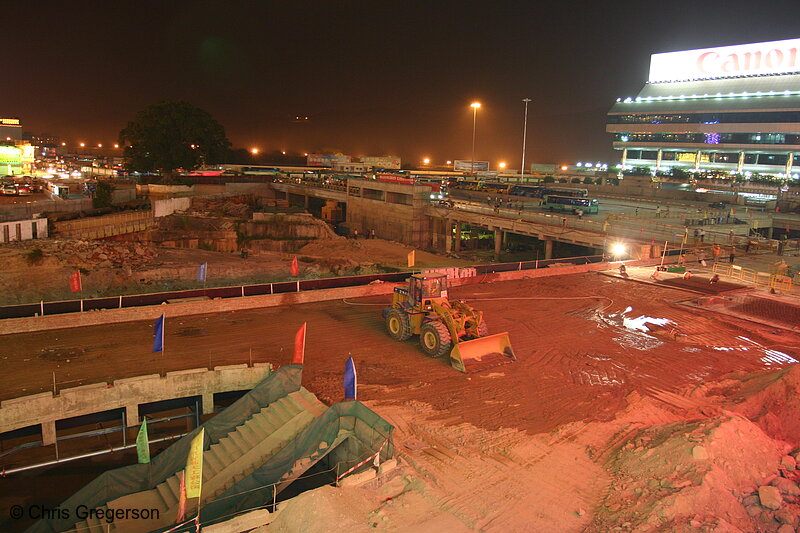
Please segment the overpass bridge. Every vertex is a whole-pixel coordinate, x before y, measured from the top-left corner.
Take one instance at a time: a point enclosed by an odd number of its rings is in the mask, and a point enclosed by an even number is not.
[[[444,252],[457,252],[462,250],[462,230],[467,227],[480,228],[493,232],[495,256],[499,255],[510,234],[530,236],[545,242],[545,259],[551,258],[553,242],[573,244],[602,251],[607,242],[621,240],[636,248],[634,255],[650,256],[652,244],[662,245],[666,242],[676,246],[694,244],[694,229],[704,229],[703,244],[742,242],[752,228],[765,228],[772,224],[772,215],[752,212],[710,219],[707,213],[692,215],[695,207],[688,207],[671,218],[648,218],[644,211],[641,217],[633,206],[638,201],[631,199],[628,210],[619,207],[596,215],[586,215],[581,218],[571,214],[555,214],[538,210],[539,198],[505,197],[520,206],[513,208],[503,207],[497,208],[467,200],[455,200],[453,207],[435,205],[430,202],[430,189],[424,186],[382,182],[368,179],[350,178],[346,185],[309,182],[271,184],[275,190],[283,193],[290,202],[308,208],[312,198],[336,201],[345,204],[346,220],[351,229],[357,229],[362,235],[374,230],[377,237],[396,241],[416,247]]]

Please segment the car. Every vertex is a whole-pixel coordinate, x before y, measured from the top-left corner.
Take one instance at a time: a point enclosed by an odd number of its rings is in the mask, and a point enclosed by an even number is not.
[[[716,208],[724,208],[728,206],[727,202],[721,201],[717,201],[719,202],[708,203],[709,207]]]
[[[3,186],[2,190],[2,194],[5,195],[10,196],[14,196],[18,194],[18,192],[16,186],[12,184],[8,184]]]

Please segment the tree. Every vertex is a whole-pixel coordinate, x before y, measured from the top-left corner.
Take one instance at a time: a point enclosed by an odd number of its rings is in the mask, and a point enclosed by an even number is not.
[[[213,164],[221,162],[227,155],[231,145],[222,126],[207,112],[184,101],[165,101],[150,106],[138,112],[135,117],[119,134],[119,141],[125,148],[125,166],[128,171],[149,172],[161,171],[169,179],[173,170],[181,168],[187,170],[195,169],[203,164]]]
[[[101,208],[110,207],[112,204],[112,199],[114,186],[104,181],[99,181],[96,186],[93,202],[93,208]]]

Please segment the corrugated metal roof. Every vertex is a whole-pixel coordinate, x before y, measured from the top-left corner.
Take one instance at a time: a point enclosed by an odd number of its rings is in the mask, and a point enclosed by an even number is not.
[[[713,112],[732,111],[775,111],[800,110],[800,94],[784,95],[784,91],[800,91],[800,75],[782,75],[741,78],[646,84],[636,96],[633,102],[616,102],[608,114],[649,113]],[[686,99],[645,101],[646,98],[667,97],[671,96],[677,98],[683,95]],[[744,92],[751,93],[762,92],[764,96],[725,96],[732,93],[740,94]],[[690,98],[694,95],[702,96],[709,94],[708,98]],[[772,90],[776,95],[768,95]],[[722,97],[713,97],[719,93]],[[642,99],[637,103],[636,98]]]

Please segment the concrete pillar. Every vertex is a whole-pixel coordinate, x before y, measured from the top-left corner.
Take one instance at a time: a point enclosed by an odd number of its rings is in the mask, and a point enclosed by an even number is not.
[[[503,231],[495,228],[494,233],[494,254],[495,260],[499,260],[502,248],[503,238]]]
[[[553,240],[550,238],[545,238],[545,259],[552,259],[553,244]]]
[[[768,228],[767,235],[767,239],[773,239],[773,227],[771,224]]]
[[[56,441],[56,425],[55,421],[50,421],[41,423],[42,442],[44,446],[54,445]]]
[[[695,165],[694,170],[697,171],[700,169],[700,165],[702,152],[698,149],[695,155]]]
[[[453,221],[447,220],[445,224],[445,253],[451,253],[453,248]]]
[[[663,150],[659,149],[657,153],[656,166],[655,170],[657,171],[660,169],[662,161],[663,154]]]
[[[310,201],[310,196],[308,195],[304,195],[304,209],[308,210],[309,209]]]
[[[126,423],[127,427],[139,426],[140,422],[138,412],[138,404],[131,405],[127,405],[125,408],[126,416]]]
[[[432,247],[434,250],[438,249],[439,237],[439,233],[441,226],[441,222],[439,219],[431,217],[430,219],[431,223],[430,225],[431,229]]]
[[[213,393],[206,393],[202,395],[202,409],[201,414],[211,414],[214,410],[214,406]]]
[[[627,157],[627,148],[623,148],[621,160],[621,166],[625,167],[624,166],[626,165]]]
[[[455,224],[456,233],[455,234],[455,251],[460,253],[461,249],[461,240],[462,224],[459,220]]]
[[[794,153],[790,152],[787,156],[787,161],[785,169],[785,172],[787,179],[790,178],[792,172],[793,164]]]
[[[742,173],[743,166],[745,157],[745,152],[743,151],[739,153],[739,156],[736,173]]]

